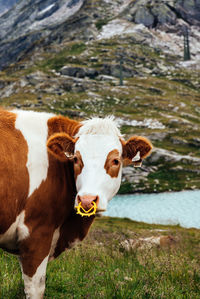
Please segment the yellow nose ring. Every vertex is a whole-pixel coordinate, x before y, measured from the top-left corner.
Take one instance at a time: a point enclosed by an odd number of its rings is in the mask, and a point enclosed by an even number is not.
[[[90,209],[86,211],[83,207],[82,208],[81,202],[77,205],[79,206],[74,207],[77,209],[77,214],[80,214],[83,218],[83,216],[87,216],[90,217],[90,216],[95,214],[97,209],[96,203],[93,201],[92,203],[93,205]]]

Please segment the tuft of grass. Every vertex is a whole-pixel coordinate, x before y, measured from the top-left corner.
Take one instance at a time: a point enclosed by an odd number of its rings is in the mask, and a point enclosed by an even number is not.
[[[65,64],[69,62],[69,57],[67,56],[73,55],[78,56],[79,55],[86,50],[86,45],[82,42],[78,42],[80,43],[74,43],[67,45],[69,46],[65,48],[55,55],[54,56],[53,58],[51,55],[49,59],[48,57],[45,59],[40,63],[38,63],[38,67],[43,70],[54,69],[57,71],[61,69]],[[80,61],[77,56],[77,61],[79,64],[80,62]]]
[[[102,30],[100,29],[110,21],[107,19],[102,19],[98,20],[95,24],[96,28],[99,30]]]

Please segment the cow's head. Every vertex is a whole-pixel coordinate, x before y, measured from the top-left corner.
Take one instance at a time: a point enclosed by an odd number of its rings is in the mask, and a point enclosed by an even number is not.
[[[122,167],[123,162],[133,163],[135,166],[139,166],[144,158],[149,154],[152,148],[151,144],[146,138],[138,136],[133,136],[127,141],[124,140],[121,135],[113,120],[108,118],[104,119],[95,118],[84,122],[74,138],[65,133],[57,133],[50,137],[47,143],[49,152],[61,161],[66,161],[66,159],[72,159],[74,164],[74,170],[77,192],[75,203],[76,206],[80,201],[83,207],[87,210],[92,206],[92,202],[95,201],[99,211],[106,211],[108,201],[116,194],[120,186],[121,181]]]

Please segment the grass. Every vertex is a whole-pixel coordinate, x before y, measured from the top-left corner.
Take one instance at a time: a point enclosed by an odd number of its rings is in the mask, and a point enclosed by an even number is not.
[[[45,60],[40,63],[38,63],[38,68],[46,71],[50,69],[54,69],[57,71],[61,69],[64,65],[70,62],[70,58],[69,57],[70,55],[74,55],[77,56],[77,60],[72,62],[75,63],[79,64],[81,63],[79,59],[78,60],[78,55],[79,55],[86,50],[86,45],[82,42],[78,43],[72,43],[68,45],[68,46],[52,57],[52,55],[51,55],[45,59]]]
[[[58,259],[48,264],[47,277],[47,281],[45,298],[146,298],[200,298],[200,261],[199,257],[200,249],[199,244],[200,234],[200,230],[194,229],[185,229],[178,226],[169,226],[153,225],[131,221],[127,219],[122,219],[104,217],[97,218],[87,238],[75,248],[63,254]],[[18,299],[23,297],[23,285],[17,259],[1,251],[0,256],[1,261],[0,266],[0,298]],[[120,242],[124,240],[159,235],[171,235],[176,241],[175,246],[171,248],[167,247],[163,248],[157,247],[149,249],[126,251],[120,246]]]
[[[95,25],[98,30],[100,31],[102,27],[108,23],[110,21],[107,19],[101,19],[97,21]]]

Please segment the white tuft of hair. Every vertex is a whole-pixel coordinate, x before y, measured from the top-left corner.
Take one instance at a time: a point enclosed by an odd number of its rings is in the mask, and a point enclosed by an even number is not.
[[[104,118],[102,118],[94,117],[94,118],[86,120],[81,122],[83,124],[82,125],[79,130],[75,137],[79,137],[83,135],[113,135],[118,137],[122,137],[122,134],[121,134],[117,124],[114,120],[114,117],[112,116],[108,116]]]

